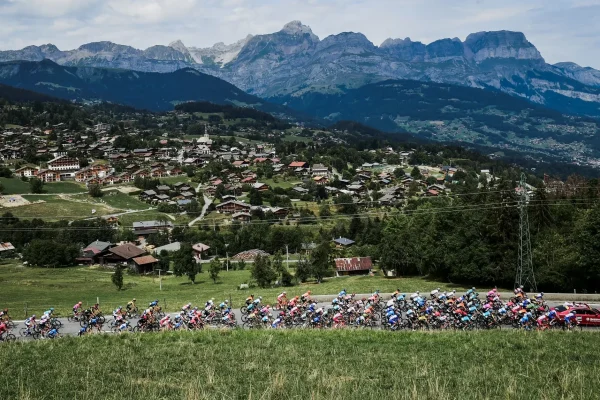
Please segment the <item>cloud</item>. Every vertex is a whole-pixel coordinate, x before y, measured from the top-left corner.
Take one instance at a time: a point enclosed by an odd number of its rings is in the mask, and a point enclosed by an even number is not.
[[[463,39],[470,33],[485,30],[514,30],[523,32],[549,62],[571,61],[600,68],[600,55],[597,51],[600,32],[598,0],[502,0],[362,0],[0,0],[0,33],[3,39],[0,45],[1,49],[16,49],[32,44],[52,43],[63,49],[75,48],[86,42],[106,40],[143,48],[180,39],[188,46],[206,47],[218,42],[232,43],[250,34],[265,34],[280,30],[290,20],[300,20],[311,27],[320,38],[346,31],[362,32],[376,45],[388,38],[408,37],[428,43],[441,38],[456,37]]]

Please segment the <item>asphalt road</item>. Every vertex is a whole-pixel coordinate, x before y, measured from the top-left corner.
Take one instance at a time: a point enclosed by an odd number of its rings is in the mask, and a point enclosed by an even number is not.
[[[80,328],[79,322],[68,322],[67,318],[59,318],[63,325],[59,330],[59,333],[63,335],[77,335]],[[110,323],[113,320],[112,315],[106,315],[106,321],[101,330],[106,333],[112,333]],[[14,321],[17,325],[15,329],[11,332],[16,335],[18,339],[22,339],[19,334],[20,329],[24,327],[24,321]],[[234,311],[239,327],[242,323],[241,318],[241,313],[238,306]],[[555,307],[564,304],[564,302],[552,301],[547,303],[549,307]],[[137,325],[138,318],[130,319],[131,326]],[[318,306],[330,307],[332,303],[318,303]],[[592,307],[599,308],[600,304],[588,304]],[[170,313],[172,319],[180,313]],[[274,315],[278,311],[273,311]]]

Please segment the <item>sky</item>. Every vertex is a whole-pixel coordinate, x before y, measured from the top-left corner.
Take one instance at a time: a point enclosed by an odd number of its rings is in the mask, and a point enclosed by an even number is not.
[[[20,49],[26,46],[51,43],[63,50],[76,48],[85,43],[106,40],[143,49],[158,44],[167,44],[180,38],[187,47],[209,47],[218,42],[231,43],[250,35],[278,32],[286,22],[300,20],[322,39],[328,35],[351,31],[364,33],[374,44],[379,45],[387,38],[406,38],[427,43],[443,38],[459,38],[463,41],[469,33],[481,31],[510,30],[523,32],[549,63],[568,61],[600,69],[600,0],[0,0],[0,50]]]

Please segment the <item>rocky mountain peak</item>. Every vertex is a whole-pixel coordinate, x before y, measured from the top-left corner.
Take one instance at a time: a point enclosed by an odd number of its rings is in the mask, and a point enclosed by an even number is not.
[[[184,54],[188,53],[188,50],[181,40],[177,40],[170,43],[169,43],[168,47],[170,47]]]
[[[319,39],[312,31],[310,27],[306,25],[303,25],[301,21],[296,20],[290,22],[286,24],[280,32],[283,33],[294,36],[300,36],[309,35],[313,41],[318,41]]]
[[[55,53],[60,51],[55,45],[51,44],[45,44],[40,46],[40,50],[44,53],[46,54]]]
[[[471,50],[475,61],[480,62],[490,58],[512,58],[522,60],[531,60],[544,61],[541,55],[534,45],[528,41],[523,33],[503,30],[504,31],[490,31],[473,33],[468,36],[465,41],[465,47]]]

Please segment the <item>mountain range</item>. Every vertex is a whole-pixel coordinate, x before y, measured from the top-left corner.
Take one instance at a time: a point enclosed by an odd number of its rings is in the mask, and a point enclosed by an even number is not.
[[[154,111],[164,111],[171,110],[178,104],[193,101],[205,101],[217,104],[230,104],[255,108],[285,118],[296,114],[284,106],[271,103],[242,91],[233,85],[213,76],[207,75],[188,67],[169,73],[140,72],[129,70],[87,67],[73,67],[61,66],[50,60],[45,59],[41,61],[15,61],[0,63],[0,84],[9,85],[17,88],[29,90],[67,100],[75,100],[85,102],[106,101]]]
[[[227,81],[247,92],[262,97],[301,96],[308,92],[339,93],[368,84],[393,79],[405,79],[452,84],[501,91],[566,113],[600,117],[600,71],[568,62],[549,65],[533,44],[521,32],[501,31],[473,33],[464,40],[446,38],[426,44],[409,39],[387,39],[377,47],[361,33],[346,32],[320,39],[310,28],[297,20],[287,24],[277,33],[249,36],[231,45],[219,43],[210,48],[186,47],[179,39],[166,46],[158,45],[142,50],[109,42],[87,43],[74,50],[62,51],[53,45],[29,46],[21,50],[0,52],[0,61],[13,61],[17,60],[40,61],[46,58],[64,66],[117,68],[145,72],[171,72],[184,68],[192,68]]]

